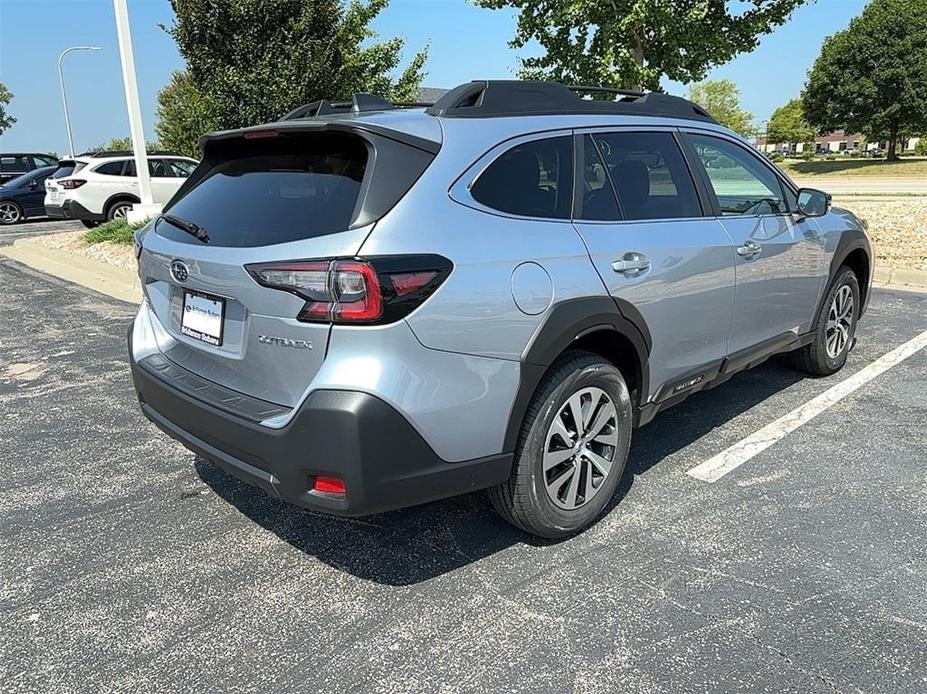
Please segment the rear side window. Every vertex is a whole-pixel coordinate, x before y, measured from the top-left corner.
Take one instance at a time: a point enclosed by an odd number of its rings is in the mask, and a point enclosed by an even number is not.
[[[523,143],[512,148],[493,161],[472,185],[471,194],[476,201],[498,211],[521,216],[541,218],[569,219],[572,211],[573,165],[572,138],[564,136]]]
[[[622,217],[627,220],[638,220],[698,217],[702,215],[701,209],[692,179],[675,139],[670,133],[652,132],[631,133],[597,133],[592,136],[605,163],[618,196]]]
[[[350,226],[366,170],[368,154],[366,145],[357,137],[327,134],[279,140],[255,140],[261,147],[243,147],[239,155],[230,150],[181,198],[169,208],[170,213],[200,226],[209,234],[209,245],[243,247],[275,244],[315,237],[346,230]],[[159,234],[178,241],[195,242],[192,236],[162,221],[157,228]]]
[[[773,215],[787,213],[787,204],[783,198],[782,187],[776,175],[744,148],[726,140],[709,136],[690,135],[691,142],[704,167],[719,204],[722,215]]]
[[[96,173],[114,176],[122,176],[125,168],[125,161],[113,161],[102,164],[93,171]]]

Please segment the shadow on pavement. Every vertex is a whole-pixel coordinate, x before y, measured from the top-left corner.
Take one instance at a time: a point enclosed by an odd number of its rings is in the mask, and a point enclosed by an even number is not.
[[[512,527],[494,514],[484,493],[470,494],[403,510],[357,519],[346,519],[317,513],[287,504],[232,477],[216,465],[202,458],[194,462],[200,478],[228,503],[299,550],[323,562],[362,579],[388,585],[408,585],[425,581],[482,559],[520,542],[542,547],[554,543],[537,539]],[[679,451],[717,427],[803,378],[779,358],[739,376],[713,390],[696,394],[687,401],[658,415],[655,421],[635,432],[628,464],[629,471],[607,508],[610,513],[628,492],[637,476],[644,474],[663,459]]]

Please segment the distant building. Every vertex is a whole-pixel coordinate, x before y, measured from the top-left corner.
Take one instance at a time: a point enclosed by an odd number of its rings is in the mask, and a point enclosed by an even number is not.
[[[843,130],[838,130],[832,133],[815,137],[814,142],[814,150],[816,154],[836,154],[857,155],[876,150],[886,151],[888,145],[887,141],[867,142],[861,133],[847,133]],[[765,135],[761,135],[756,138],[756,147],[759,151],[769,153],[776,152],[785,155],[805,152],[806,143],[766,143]],[[920,138],[914,137],[899,142],[898,152],[912,152]]]

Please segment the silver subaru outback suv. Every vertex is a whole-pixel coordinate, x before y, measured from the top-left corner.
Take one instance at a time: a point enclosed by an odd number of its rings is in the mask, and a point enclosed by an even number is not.
[[[201,163],[159,217],[137,234],[137,249],[144,300],[128,336],[132,373],[143,413],[169,435],[243,479],[295,504],[345,516],[371,514],[485,488],[501,516],[529,533],[555,538],[574,534],[594,521],[613,495],[625,469],[632,432],[670,406],[778,353],[790,352],[798,368],[822,377],[843,367],[869,296],[872,256],[864,225],[848,211],[830,208],[829,195],[797,186],[743,141],[688,100],[656,93],[614,93],[609,100],[581,98],[580,92],[600,91],[541,82],[477,81],[459,86],[428,107],[397,106],[360,93],[349,103],[316,102],[296,109],[278,122],[205,136]]]

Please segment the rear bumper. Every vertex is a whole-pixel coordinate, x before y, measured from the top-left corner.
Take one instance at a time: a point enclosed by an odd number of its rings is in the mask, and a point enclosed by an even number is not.
[[[105,215],[92,212],[77,202],[72,200],[66,200],[60,205],[44,205],[46,216],[56,219],[72,219],[96,221],[105,221]]]
[[[220,409],[168,384],[145,364],[130,358],[133,378],[143,413],[160,429],[192,451],[216,463],[235,476],[291,503],[338,515],[354,516],[371,514],[461,494],[499,484],[508,477],[511,466],[511,454],[454,463],[442,461],[407,420],[387,403],[365,392],[322,390],[311,393],[287,426],[276,430]],[[344,479],[347,491],[343,497],[321,494],[310,489],[315,475],[335,476]]]

